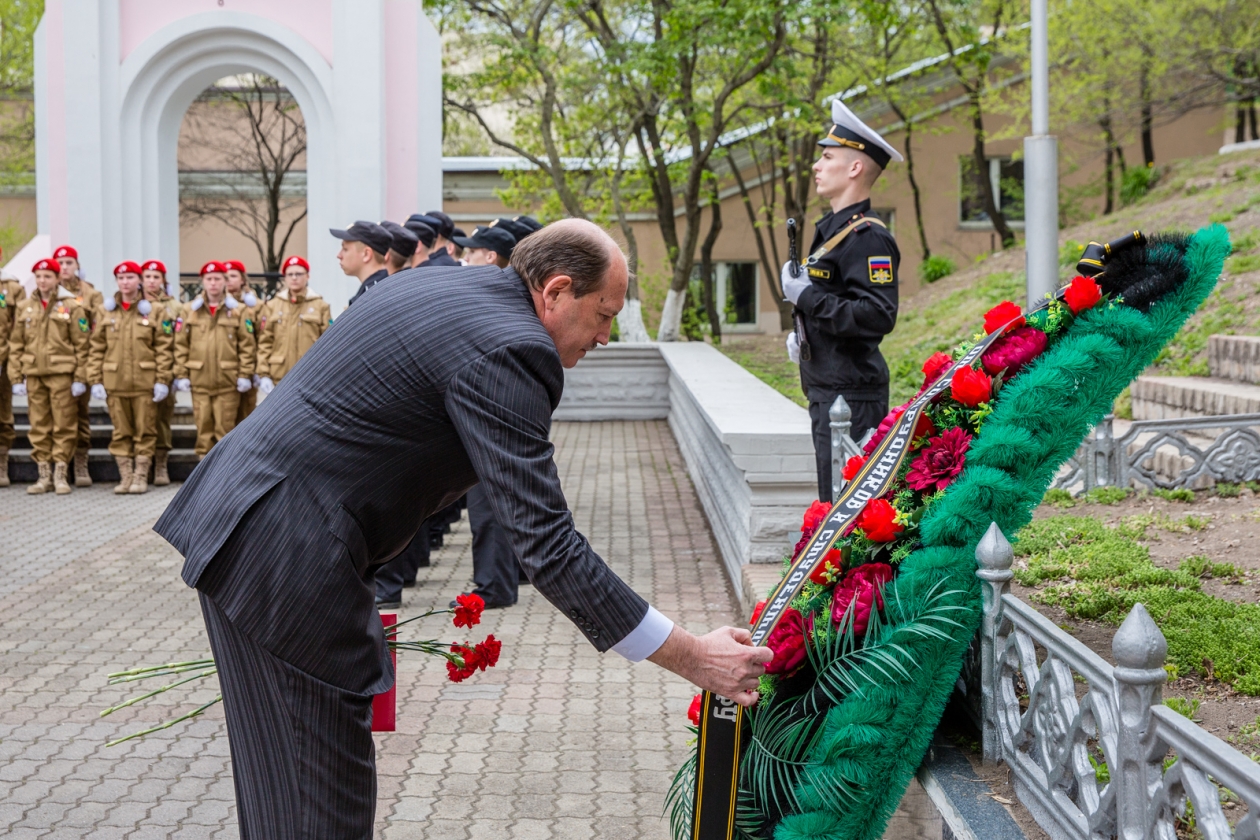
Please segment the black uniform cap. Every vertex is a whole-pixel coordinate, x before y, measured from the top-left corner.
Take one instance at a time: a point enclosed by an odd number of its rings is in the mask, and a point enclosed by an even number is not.
[[[410,259],[416,251],[420,241],[416,233],[396,223],[389,221],[380,223],[391,235],[391,249],[397,253],[405,259]]]
[[[432,247],[438,234],[439,221],[426,215],[413,214],[402,226],[414,233],[427,248]]]
[[[358,220],[346,229],[330,229],[330,234],[339,239],[346,241],[361,242],[367,245],[375,252],[383,257],[392,246],[392,236],[386,229],[377,224],[366,221]]]
[[[532,232],[536,232],[542,229],[543,225],[530,215],[522,215],[515,217],[514,221],[529,228]]]
[[[491,250],[504,257],[510,259],[517,240],[507,230],[497,227],[482,227],[477,229],[472,237],[461,237],[457,236],[452,240],[459,246],[465,248],[483,248]]]
[[[455,231],[455,224],[451,217],[443,212],[439,211],[428,211],[424,215],[440,221],[440,225],[435,228],[438,234],[444,238],[450,240]]]
[[[519,242],[534,232],[530,227],[515,220],[501,217],[493,221],[489,227],[505,230],[512,235],[516,242]]]

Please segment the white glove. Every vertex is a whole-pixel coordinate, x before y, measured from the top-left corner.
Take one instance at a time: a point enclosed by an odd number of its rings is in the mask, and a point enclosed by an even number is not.
[[[259,385],[259,389],[264,395],[268,395],[275,389],[275,382],[269,377],[262,377]]]
[[[155,383],[153,393],[153,402],[160,402],[166,399],[169,395],[170,389],[167,385],[160,383]]]
[[[795,331],[788,334],[786,342],[786,347],[789,358],[793,363],[800,364],[800,341]]]
[[[807,270],[803,267],[799,267],[799,277],[793,277],[791,273],[791,261],[784,263],[781,273],[781,281],[786,299],[795,305],[803,291],[811,285]]]
[[[73,382],[71,389],[71,396],[77,399],[87,392],[87,387],[84,383],[78,382]]]
[[[253,374],[251,378],[252,383],[254,388],[260,388],[261,380],[258,374]]]
[[[190,391],[190,378],[176,378],[173,383],[175,390],[178,391],[186,392]]]
[[[27,396],[27,385],[23,382],[12,384],[12,393],[16,396]]]
[[[107,394],[106,390],[102,384],[93,384],[90,389],[92,398],[94,399],[103,401],[107,399]]]
[[[238,377],[236,381],[236,388],[238,392],[243,393],[248,392],[253,387],[250,378]]]

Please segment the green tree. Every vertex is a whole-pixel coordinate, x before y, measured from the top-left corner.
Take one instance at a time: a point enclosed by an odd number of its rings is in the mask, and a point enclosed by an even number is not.
[[[33,178],[34,164],[34,114],[33,99],[34,77],[34,32],[43,14],[43,2],[30,2],[26,0],[0,0],[0,99],[3,103],[0,107],[0,176],[11,183]]]

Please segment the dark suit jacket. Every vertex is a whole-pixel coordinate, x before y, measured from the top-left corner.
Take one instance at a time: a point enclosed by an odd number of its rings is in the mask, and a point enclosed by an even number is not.
[[[388,278],[341,316],[251,415],[213,448],[190,476],[154,528],[184,555],[183,580],[210,596],[236,626],[280,658],[336,686],[365,693],[381,691],[393,682],[374,605],[373,570],[406,547],[425,518],[462,496],[480,478],[535,588],[578,625],[594,646],[605,651],[639,625],[648,605],[609,569],[575,528],[561,488],[549,439],[550,417],[562,394],[563,372],[556,347],[536,316],[526,285],[512,269],[458,267],[403,271]]]

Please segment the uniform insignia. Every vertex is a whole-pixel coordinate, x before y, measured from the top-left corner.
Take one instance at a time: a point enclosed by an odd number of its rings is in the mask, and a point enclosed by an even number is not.
[[[7,308],[6,296],[4,293],[0,293],[0,309]]]
[[[142,326],[148,326],[149,322],[147,318],[142,318],[140,322]]]
[[[174,323],[174,331],[179,333],[182,329],[183,325],[183,318],[177,318]]]
[[[333,323],[333,319],[331,317],[328,322],[328,323],[330,327]]]
[[[246,318],[245,323],[246,330],[248,333],[253,334],[255,330],[253,320]]]
[[[874,284],[890,284],[893,280],[891,258],[888,256],[868,257],[868,269],[870,282]]]
[[[808,274],[811,278],[828,279],[832,276],[830,270],[811,267],[808,270]]]
[[[172,334],[173,330],[173,323],[169,320],[163,320],[161,326],[164,333],[168,335]]]
[[[265,330],[266,322],[266,318],[265,316],[260,319],[259,323],[259,327],[261,330]]]
[[[87,318],[80,318],[78,322],[80,330],[85,333],[90,331],[89,323]]]

